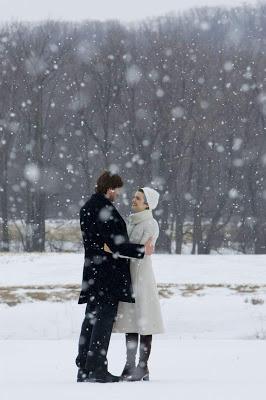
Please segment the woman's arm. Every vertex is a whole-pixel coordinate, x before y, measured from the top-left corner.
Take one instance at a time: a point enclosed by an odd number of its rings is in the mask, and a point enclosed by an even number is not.
[[[157,239],[159,235],[159,228],[158,224],[156,220],[151,220],[153,221],[150,221],[146,224],[145,224],[142,237],[140,243],[140,244],[144,244],[147,240],[147,239],[151,237],[153,238],[152,243],[155,245]]]

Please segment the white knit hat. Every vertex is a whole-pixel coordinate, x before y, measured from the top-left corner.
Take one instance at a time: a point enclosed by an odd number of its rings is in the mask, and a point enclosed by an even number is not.
[[[147,187],[143,187],[142,189],[144,192],[149,208],[152,210],[156,208],[158,204],[159,198],[159,193],[155,190],[151,188]]]

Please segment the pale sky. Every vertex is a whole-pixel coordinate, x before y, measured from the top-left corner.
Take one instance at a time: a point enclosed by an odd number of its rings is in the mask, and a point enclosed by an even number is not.
[[[223,5],[228,7],[235,6],[245,3],[250,4],[256,4],[258,0],[249,0],[245,1],[241,0],[0,0],[0,21],[21,20],[33,21],[47,19],[47,18],[54,19],[78,21],[85,19],[96,19],[100,20],[113,19],[118,19],[122,21],[135,21],[154,16],[163,15],[172,11],[178,12],[191,7],[200,6],[208,6]],[[266,0],[262,0],[260,2],[265,2]]]

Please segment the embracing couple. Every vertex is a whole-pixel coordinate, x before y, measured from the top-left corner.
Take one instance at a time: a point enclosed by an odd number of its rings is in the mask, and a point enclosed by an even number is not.
[[[80,223],[85,251],[85,259],[83,273],[82,288],[79,299],[80,304],[87,303],[84,320],[82,324],[76,361],[78,369],[77,382],[108,382],[149,380],[148,360],[150,354],[153,334],[164,332],[158,294],[150,257],[154,250],[154,246],[159,233],[158,225],[152,214],[158,203],[159,193],[153,189],[147,187],[139,188],[135,193],[132,200],[132,212],[127,225],[113,203],[120,193],[123,183],[121,176],[105,171],[97,180],[96,191],[80,210]],[[112,331],[126,334],[126,362],[121,376],[114,376],[108,371],[107,354]],[[139,361],[137,367],[135,361],[138,347],[139,343]]]

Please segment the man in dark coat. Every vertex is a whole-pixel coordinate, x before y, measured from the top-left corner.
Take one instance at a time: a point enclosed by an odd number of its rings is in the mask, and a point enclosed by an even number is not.
[[[119,194],[120,188],[124,185],[119,175],[113,175],[106,170],[97,180],[96,191],[80,210],[80,222],[85,252],[85,258],[82,283],[82,288],[79,298],[79,304],[87,303],[84,320],[82,324],[79,342],[79,351],[75,362],[79,369],[77,378],[78,382],[118,382],[119,378],[109,373],[107,367],[107,354],[114,320],[116,316],[119,301],[134,302],[129,266],[130,262],[129,258],[143,258],[144,254],[151,255],[153,250],[151,239],[144,245],[129,243],[127,231],[125,222],[113,204]],[[109,247],[112,253],[104,251],[105,244]]]

